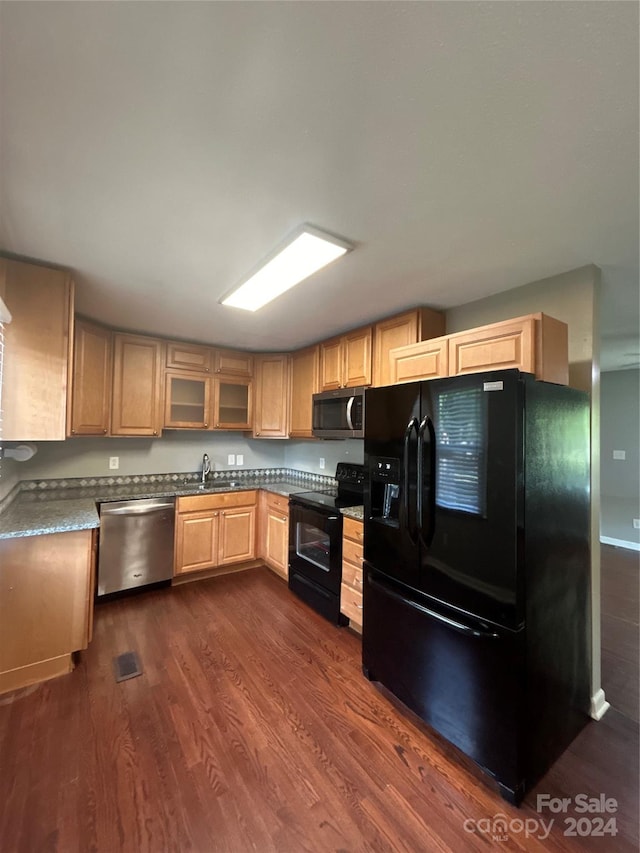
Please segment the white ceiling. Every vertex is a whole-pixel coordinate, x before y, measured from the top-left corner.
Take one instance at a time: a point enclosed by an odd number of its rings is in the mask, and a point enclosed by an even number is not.
[[[638,364],[638,335],[638,4],[625,2],[421,2],[38,3],[1,2],[1,127],[0,248],[76,269],[78,310],[122,328],[255,349],[291,349],[417,303],[446,308],[592,262],[603,271],[602,329],[606,368]],[[307,221],[355,242],[356,250],[255,315],[220,306],[217,301],[298,224]]]

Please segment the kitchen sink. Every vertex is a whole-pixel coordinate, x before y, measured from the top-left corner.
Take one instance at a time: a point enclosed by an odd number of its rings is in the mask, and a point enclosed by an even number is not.
[[[231,480],[227,481],[216,480],[205,483],[186,483],[178,485],[176,489],[183,490],[189,490],[208,491],[238,487],[242,484],[238,481]]]

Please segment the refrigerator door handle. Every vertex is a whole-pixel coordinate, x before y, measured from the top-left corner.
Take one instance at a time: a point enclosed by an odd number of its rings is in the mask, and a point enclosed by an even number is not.
[[[500,639],[500,635],[495,632],[484,630],[480,630],[445,616],[422,605],[416,601],[405,596],[380,583],[371,577],[368,582],[384,594],[395,599],[458,632],[479,639]]]
[[[403,471],[404,485],[402,491],[402,505],[404,513],[405,525],[409,537],[415,546],[417,543],[417,537],[410,524],[410,502],[409,498],[410,494],[409,485],[410,480],[409,461],[409,445],[411,434],[414,429],[418,430],[419,423],[416,417],[412,417],[408,423],[404,433],[403,450]]]
[[[417,465],[417,477],[418,481],[417,498],[417,511],[419,536],[424,546],[428,548],[432,541],[435,530],[435,430],[431,419],[427,414],[420,424],[418,430]],[[424,498],[424,455],[425,433],[428,429],[429,436],[428,445],[430,458],[429,485],[426,503],[429,513],[428,526],[425,531],[424,516],[425,503]]]

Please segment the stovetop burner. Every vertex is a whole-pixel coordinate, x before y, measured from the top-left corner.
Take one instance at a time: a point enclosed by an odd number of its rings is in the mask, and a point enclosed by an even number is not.
[[[359,505],[363,503],[363,495],[365,475],[364,465],[340,462],[337,466],[336,473],[337,487],[293,494],[290,499],[323,508],[336,510],[346,507]]]

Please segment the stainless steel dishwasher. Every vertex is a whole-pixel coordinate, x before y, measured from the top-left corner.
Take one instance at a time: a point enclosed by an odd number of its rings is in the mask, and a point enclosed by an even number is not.
[[[98,596],[142,586],[170,579],[173,574],[174,519],[175,498],[154,498],[104,503],[100,504],[100,524],[98,570]]]

